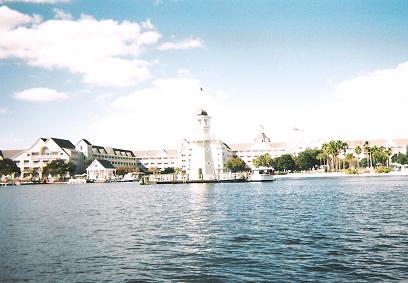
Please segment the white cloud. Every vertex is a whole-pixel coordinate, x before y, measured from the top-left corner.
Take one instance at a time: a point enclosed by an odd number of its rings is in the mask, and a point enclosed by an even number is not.
[[[352,79],[341,82],[334,87],[333,94],[333,98],[332,105],[327,105],[327,109],[324,110],[326,119],[325,124],[327,129],[331,129],[338,133],[343,133],[349,137],[360,138],[406,137],[407,133],[405,128],[408,123],[407,107],[408,105],[408,61],[394,68],[384,69],[360,75]]]
[[[0,35],[4,32],[6,32],[16,27],[17,26],[30,23],[33,21],[33,18],[27,15],[21,13],[17,11],[11,9],[6,6],[1,6],[0,9]]]
[[[3,3],[7,3],[20,2],[25,3],[42,4],[51,4],[68,2],[71,0],[0,0],[0,4]]]
[[[50,20],[34,25],[35,18],[17,12],[6,7],[2,7],[0,19],[4,22],[6,29],[0,30],[0,58],[20,58],[32,66],[49,69],[65,69],[72,73],[82,75],[84,81],[91,84],[107,86],[126,86],[133,85],[150,78],[149,63],[138,59],[144,46],[156,43],[162,35],[155,30],[144,30],[138,23],[127,21],[119,22],[112,20],[97,20],[92,17],[83,14],[79,20],[69,20],[69,15],[58,10],[57,17],[65,19],[55,20]],[[27,27],[29,22],[34,23]]]
[[[192,131],[194,121],[193,117],[196,110],[204,107],[211,115],[222,112],[220,100],[217,96],[204,95],[200,90],[201,82],[195,79],[177,78],[170,78],[168,79],[158,79],[153,81],[151,87],[145,88],[128,95],[119,97],[112,102],[111,109],[96,121],[90,125],[90,133],[96,140],[103,140],[108,144],[118,144],[118,140],[122,142],[121,146],[125,146],[131,148],[155,148],[161,146],[174,147],[183,138],[189,138]]]
[[[0,108],[0,114],[4,114],[8,112],[9,111],[5,108]]]
[[[334,90],[334,94],[347,99],[353,98],[363,100],[368,100],[379,99],[383,102],[389,100],[388,98],[394,98],[403,99],[408,97],[408,61],[399,65],[395,68],[379,70],[374,72],[357,76],[356,78],[339,83]]]
[[[186,49],[202,47],[203,46],[202,41],[201,39],[197,38],[189,38],[191,39],[186,39],[182,41],[178,42],[165,42],[161,44],[158,48],[158,49],[162,51],[171,50],[182,50]]]
[[[72,15],[71,14],[64,11],[65,10],[55,8],[54,10],[53,8],[54,15],[55,13],[55,18],[58,19],[65,20],[69,20],[73,19]]]
[[[141,26],[145,29],[155,29],[154,25],[151,23],[150,19],[146,19],[148,20],[141,22]]]
[[[37,102],[48,102],[53,101],[64,100],[68,98],[68,97],[69,96],[64,93],[59,92],[53,89],[45,88],[31,88],[33,89],[28,89],[14,94],[14,98],[18,100],[30,101]]]
[[[185,69],[181,68],[177,70],[178,75],[191,75],[191,71],[187,69]]]

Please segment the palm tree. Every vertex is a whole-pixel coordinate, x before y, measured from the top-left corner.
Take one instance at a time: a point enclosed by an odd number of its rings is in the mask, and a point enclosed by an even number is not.
[[[317,154],[316,159],[318,159],[320,161],[320,165],[326,165],[324,161],[327,160],[327,155],[323,150],[321,153]]]
[[[340,168],[340,161],[338,157],[338,156],[342,150],[344,154],[348,147],[347,143],[340,140],[335,141],[335,140],[330,141],[330,142],[323,144],[322,149],[324,153],[328,156],[328,161],[330,161],[330,165],[331,171],[335,170]],[[337,163],[337,167],[336,169],[336,165]]]
[[[334,167],[334,156],[335,150],[333,145],[333,141],[328,142],[330,143],[324,143],[322,147],[322,149],[324,153],[327,158],[327,164],[329,165],[330,171],[333,171]]]
[[[387,167],[390,167],[390,161],[392,153],[392,150],[389,146],[385,151],[385,152],[387,155]]]
[[[359,168],[359,155],[361,154],[362,150],[360,146],[357,146],[354,151],[356,153],[356,157],[357,163],[356,161],[357,165],[357,168]]]
[[[342,150],[343,154],[344,156],[346,152],[346,151],[348,148],[348,144],[346,142],[339,140],[338,139],[336,143],[338,152],[337,156]],[[343,166],[344,168],[344,163]],[[338,169],[340,169],[339,167]],[[339,164],[340,166],[340,163]]]
[[[348,167],[351,168],[351,165],[354,158],[354,155],[351,153],[347,153],[346,155],[346,159],[348,162]]]
[[[364,151],[367,157],[367,163],[369,167],[370,169],[371,167],[370,153],[371,147],[370,149],[369,142],[367,141],[365,141],[363,147],[364,145]]]

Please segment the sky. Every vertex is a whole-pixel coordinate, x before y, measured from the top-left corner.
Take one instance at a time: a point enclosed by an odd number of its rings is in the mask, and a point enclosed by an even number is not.
[[[146,0],[96,1],[74,0],[0,0],[0,149],[28,148],[38,137],[55,137],[69,139],[75,144],[84,137],[94,144],[132,149],[176,148],[181,139],[190,137],[194,129],[194,116],[198,108],[205,108],[211,117],[212,135],[228,143],[251,142],[262,126],[272,142],[289,141],[297,136],[326,140],[345,139],[407,138],[408,76],[408,2],[390,0],[300,1],[284,0],[220,1]]]

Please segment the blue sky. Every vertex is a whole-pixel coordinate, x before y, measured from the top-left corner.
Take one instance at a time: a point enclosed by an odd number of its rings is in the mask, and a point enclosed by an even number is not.
[[[38,136],[67,138],[75,143],[82,137],[88,138],[92,143],[137,149],[176,146],[179,140],[190,135],[194,110],[200,107],[206,108],[211,116],[214,135],[227,142],[250,142],[262,124],[273,141],[291,140],[294,134],[292,128],[301,128],[304,136],[326,139],[332,138],[353,139],[408,137],[405,129],[408,119],[405,110],[408,104],[408,2],[401,1],[156,1],[0,0],[0,121],[1,127],[0,148],[27,148]]]

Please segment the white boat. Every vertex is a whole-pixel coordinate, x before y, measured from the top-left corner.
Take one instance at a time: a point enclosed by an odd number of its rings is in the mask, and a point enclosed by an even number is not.
[[[72,177],[69,179],[67,183],[70,184],[83,184],[87,183],[86,177],[88,176],[86,174],[82,174],[80,175],[75,175],[72,179]]]
[[[87,183],[86,179],[82,179],[70,178],[67,183],[70,184],[83,184]]]
[[[276,177],[274,175],[274,169],[271,167],[257,167],[259,168],[254,168],[251,173],[248,180],[251,182],[266,182],[275,181],[276,179]]]

